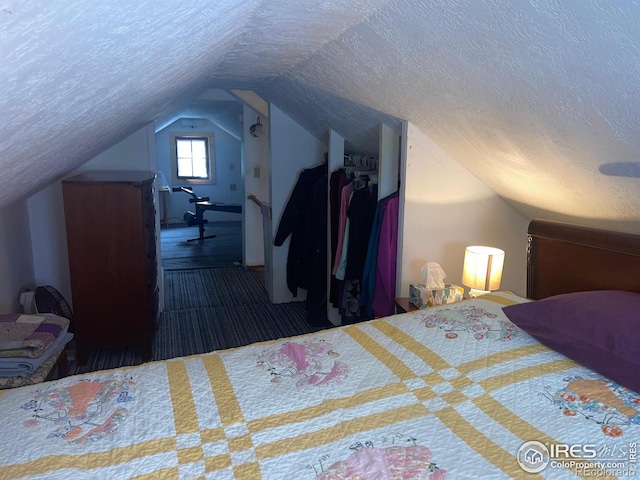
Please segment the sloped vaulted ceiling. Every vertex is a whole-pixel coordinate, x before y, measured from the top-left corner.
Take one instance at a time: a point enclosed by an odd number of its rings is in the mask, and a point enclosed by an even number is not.
[[[37,189],[85,161],[144,124],[165,117],[193,101],[205,88],[251,88],[280,107],[321,138],[331,126],[354,145],[364,149],[375,148],[374,126],[380,121],[397,124],[399,118],[409,120],[527,217],[542,216],[640,232],[640,113],[640,4],[631,1],[611,2],[556,0],[370,0],[169,1],[143,2],[67,0],[63,2],[6,0],[0,6],[0,131],[1,205]]]
[[[0,2],[0,154],[0,207],[34,192],[95,156],[145,124],[167,117],[189,104],[210,86],[251,87],[259,80],[287,71],[367,16],[380,3],[375,0],[324,1],[296,0],[190,0],[132,1],[122,0],[5,0]]]

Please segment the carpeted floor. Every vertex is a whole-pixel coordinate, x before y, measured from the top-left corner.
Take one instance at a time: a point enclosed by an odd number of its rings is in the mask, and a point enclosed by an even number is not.
[[[160,359],[173,357],[172,351],[179,350],[183,355],[235,347],[261,341],[309,333],[321,329],[307,323],[304,302],[295,302],[275,305],[270,302],[259,272],[238,267],[209,269],[174,271],[167,272],[165,276],[165,286],[168,294],[165,299],[166,309],[156,341],[154,356]],[[179,339],[171,337],[188,323],[190,329],[199,335],[181,335]]]
[[[231,266],[242,261],[242,234],[240,221],[228,221],[224,222],[213,222],[205,224],[205,235],[216,235],[215,238],[202,240],[186,241],[189,239],[198,237],[199,231],[197,226],[188,227],[183,225],[162,228],[160,234],[161,239],[162,265],[165,270],[206,268]]]
[[[270,302],[265,288],[261,272],[237,266],[222,268],[208,268],[172,270],[165,271],[165,310],[161,318],[154,342],[153,361],[236,347],[256,342],[288,337],[318,331],[322,328],[308,324],[306,320],[306,311],[303,301],[275,305]],[[86,366],[80,367],[72,361],[69,365],[69,374],[73,374],[140,364],[143,360],[135,348],[117,350],[96,350],[92,352]]]
[[[270,303],[261,274],[254,270],[247,270],[242,267],[190,270],[173,270],[165,273],[165,308],[170,311],[175,311],[193,308],[225,306],[233,306]]]

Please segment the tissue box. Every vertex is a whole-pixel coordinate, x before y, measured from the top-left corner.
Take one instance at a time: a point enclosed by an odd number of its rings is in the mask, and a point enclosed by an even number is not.
[[[428,290],[424,284],[410,284],[409,295],[411,303],[419,308],[424,308],[444,304],[448,304],[458,302],[463,300],[464,288],[451,283],[445,283],[445,288]]]

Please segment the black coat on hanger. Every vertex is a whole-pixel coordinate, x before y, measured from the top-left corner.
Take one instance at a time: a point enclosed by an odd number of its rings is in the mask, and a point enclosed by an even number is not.
[[[274,246],[282,246],[285,240],[291,235],[287,261],[287,285],[293,296],[296,297],[298,288],[308,289],[310,282],[310,273],[314,255],[314,233],[324,227],[324,245],[326,253],[326,195],[325,199],[325,216],[314,215],[310,209],[310,205],[314,185],[318,180],[323,178],[326,186],[327,166],[323,164],[313,168],[304,170],[300,175],[283,212],[274,240]]]

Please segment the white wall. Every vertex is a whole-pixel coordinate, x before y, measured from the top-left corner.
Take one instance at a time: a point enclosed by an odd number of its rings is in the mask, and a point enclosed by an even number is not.
[[[408,296],[409,283],[420,283],[420,268],[428,261],[438,262],[447,274],[447,281],[461,285],[462,269],[465,247],[469,245],[486,245],[501,248],[506,252],[502,288],[524,296],[526,284],[526,233],[528,221],[412,124],[406,126],[406,151],[407,159],[403,174],[400,201],[404,201],[404,213],[401,206],[401,230],[402,246],[399,281],[401,289],[398,296]]]
[[[270,127],[270,165],[272,221],[274,236],[275,237],[280,219],[283,211],[300,173],[304,169],[322,164],[327,147],[273,104],[271,104],[269,113]],[[298,296],[294,299],[288,289],[286,282],[286,263],[290,236],[281,247],[272,246],[273,267],[272,271],[273,285],[273,303],[281,303],[296,300],[305,300],[307,291],[299,289]]]
[[[245,195],[243,208],[244,218],[244,261],[246,266],[253,266],[264,265],[265,260],[263,240],[263,221],[260,207],[252,201],[247,199],[248,195],[253,195],[262,202],[268,203],[270,198],[269,159],[269,119],[263,116],[261,118],[264,134],[259,137],[253,137],[249,132],[250,126],[254,124],[259,114],[247,105],[243,107],[243,151],[244,191]]]
[[[21,312],[22,308],[19,302],[20,293],[27,288],[35,287],[34,273],[28,210],[26,201],[21,200],[0,209],[0,273],[0,313],[14,313]]]
[[[204,124],[192,128],[182,125],[179,119],[156,133],[155,138],[155,146],[157,154],[157,169],[163,172],[170,186],[189,186],[185,184],[171,185],[170,133],[179,131],[200,132],[214,132],[214,154],[216,182],[212,185],[194,185],[194,193],[203,197],[209,197],[211,201],[233,204],[242,204],[244,199],[241,166],[241,141],[208,120],[200,119]],[[189,195],[182,192],[170,192],[169,197],[169,223],[182,223],[185,211],[195,211],[193,204],[189,204]],[[209,222],[220,221],[241,221],[241,216],[234,213],[207,211],[204,215]],[[232,183],[236,188],[235,192],[231,190]],[[162,210],[162,203],[157,207]]]
[[[29,218],[32,238],[35,280],[37,286],[44,285],[51,285],[58,289],[65,299],[71,302],[70,274],[69,270],[64,217],[64,207],[62,197],[62,187],[60,181],[56,181],[31,197],[28,201]]]
[[[107,170],[111,171],[118,170],[143,170],[156,171],[155,152],[154,138],[155,134],[153,123],[138,130],[84,164],[67,176],[72,176],[80,172],[86,171]]]
[[[27,200],[31,239],[34,277],[37,285],[52,284],[72,304],[66,237],[61,181],[56,181],[32,196]],[[95,157],[67,176],[72,176],[82,171],[99,170],[146,170],[155,171],[155,128],[151,124],[142,128],[109,149]],[[162,308],[163,284],[163,277],[160,273],[158,279],[160,286]]]

